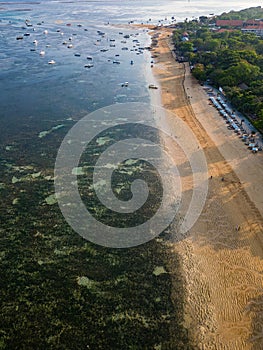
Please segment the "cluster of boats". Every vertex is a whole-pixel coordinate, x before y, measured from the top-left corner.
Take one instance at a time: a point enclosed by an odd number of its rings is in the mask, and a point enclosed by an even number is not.
[[[258,153],[256,152],[263,150],[255,140],[255,136],[253,133],[249,134],[245,130],[242,125],[242,121],[240,122],[238,121],[234,112],[225,102],[220,96],[216,97],[210,95],[209,99],[214,107],[218,110],[219,114],[224,118],[228,129],[232,130],[238,135],[248,148],[250,150],[254,153]]]
[[[123,32],[119,32],[119,35],[121,35],[121,43],[127,43],[128,39],[129,39],[133,46],[131,47],[125,46],[121,47],[121,51],[136,51],[136,54],[142,54],[146,47],[141,47],[139,41],[137,37],[140,33],[124,34]],[[105,47],[100,48],[100,52],[104,53],[115,47],[117,44],[118,40],[114,38],[107,38],[107,34],[101,30],[97,30],[98,38],[94,44],[99,45],[103,42]],[[35,39],[31,42],[35,45],[29,49],[30,51],[38,53],[42,58],[46,55],[46,51],[42,47],[40,50],[36,48],[40,47],[39,40],[41,43],[41,37],[39,36],[37,38],[38,40]],[[74,48],[74,36],[78,34],[73,32],[67,39],[62,41],[63,45],[70,49]],[[25,26],[21,28],[25,30],[30,28],[27,27],[33,27],[29,29],[35,33],[36,29],[28,18],[25,22]],[[114,58],[110,58],[107,60],[117,65],[121,64],[121,61],[119,59],[120,54],[116,54]],[[94,67],[93,59],[91,56],[87,56],[87,60],[92,61],[84,65],[85,68],[90,68]],[[27,32],[23,34],[16,37],[17,40],[22,40],[27,37],[34,33]],[[41,32],[46,38],[49,34],[49,30],[45,29]],[[64,32],[59,28],[55,31],[61,36],[64,36]],[[52,58],[47,64],[54,64],[57,62]],[[81,53],[75,51],[74,56],[76,57],[80,57]],[[72,24],[71,23],[67,23],[66,26],[71,28]],[[49,43],[44,46],[47,48],[52,46]],[[134,64],[134,60],[130,60],[130,64],[133,65]],[[36,25],[41,25],[45,22],[40,22]],[[77,27],[82,27],[82,24],[77,24]],[[88,29],[84,28],[85,32]],[[109,43],[107,48],[106,43]]]
[[[113,38],[108,37],[106,33],[100,30],[97,30],[97,37],[94,42],[94,45],[100,46],[97,51],[101,52],[101,54],[105,53],[108,56],[107,51],[112,52],[113,48],[118,47],[125,55],[125,51],[132,51],[138,55],[142,54],[146,50],[151,50],[151,46],[142,46],[139,40],[139,33],[134,33],[126,34],[122,32],[118,32],[120,40],[117,36]],[[48,34],[54,34],[54,30],[51,31],[43,28],[39,33],[30,21],[31,20],[26,20],[24,25],[27,25],[21,29],[33,30],[32,33],[27,32],[16,37],[17,40],[21,40],[25,37],[29,37],[35,40],[31,40],[33,45],[30,47],[30,51],[35,51],[40,57],[46,57],[49,52],[48,48],[52,47],[51,42],[47,42]],[[68,37],[65,39],[67,29],[57,28],[59,29],[55,29],[57,35],[58,35],[62,38],[61,43],[63,46],[69,49],[79,46],[77,41],[75,38],[77,32],[68,33]],[[120,60],[121,52],[117,53],[113,56],[107,58],[109,59],[107,60],[115,65],[119,65],[123,62]],[[82,60],[84,67],[88,69],[93,68],[95,64],[93,56],[86,56],[87,61],[86,65]],[[73,55],[76,57],[80,57],[84,56],[83,52],[74,50]],[[158,89],[158,86],[149,83],[148,88],[151,89]],[[47,63],[50,65],[55,65],[56,63],[55,59],[50,59]],[[128,87],[130,83],[126,82],[120,84],[121,87]],[[136,62],[134,61],[131,56],[129,61],[131,66]],[[72,23],[65,23],[66,27],[72,27]],[[151,68],[155,62],[151,59]],[[40,22],[36,25],[41,25],[45,22]],[[81,24],[75,25],[80,28]],[[88,31],[85,27],[83,31]],[[45,46],[42,45],[44,41]],[[124,44],[126,45],[119,45]]]

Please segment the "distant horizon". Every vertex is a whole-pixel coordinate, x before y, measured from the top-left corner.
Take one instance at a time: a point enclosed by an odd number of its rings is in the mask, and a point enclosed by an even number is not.
[[[148,13],[153,20],[157,19],[157,15],[161,17],[164,16],[174,16],[177,22],[187,19],[192,19],[197,18],[200,16],[219,15],[225,12],[238,11],[253,7],[262,7],[262,2],[257,0],[247,1],[242,1],[232,0],[222,3],[222,2],[207,0],[169,0],[171,1],[146,0],[142,2],[137,0],[122,1],[118,0],[41,0],[6,0],[4,1],[0,1],[0,5],[17,4],[34,4],[39,3],[43,5],[46,2],[57,3],[62,2],[75,3],[85,3],[89,4],[94,3],[104,3],[107,7],[107,3],[111,4],[118,3],[133,4],[137,2],[140,3],[142,13]],[[2,7],[0,11],[3,13],[14,8],[7,9]],[[131,12],[131,16],[136,15],[135,13]],[[154,7],[154,13],[150,12]]]

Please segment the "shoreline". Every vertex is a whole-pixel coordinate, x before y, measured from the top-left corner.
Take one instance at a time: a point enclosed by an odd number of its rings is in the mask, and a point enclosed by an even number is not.
[[[263,321],[261,309],[263,305],[262,290],[263,279],[262,275],[263,241],[262,235],[263,219],[263,193],[258,189],[263,180],[263,163],[261,154],[256,156],[248,152],[239,139],[228,130],[213,107],[208,104],[208,97],[200,85],[194,80],[185,64],[177,63],[171,53],[167,40],[172,31],[168,28],[157,28],[161,35],[158,39],[158,45],[150,52],[155,52],[158,56],[152,70],[161,87],[161,97],[163,107],[173,112],[190,127],[200,144],[206,156],[211,178],[206,204],[198,220],[190,232],[190,236],[179,243],[174,243],[173,250],[181,255],[186,283],[186,298],[184,323],[197,349],[226,349],[237,350],[262,349],[263,335],[256,324]],[[172,134],[176,134],[172,118],[166,117]],[[223,183],[221,177],[226,179]]]

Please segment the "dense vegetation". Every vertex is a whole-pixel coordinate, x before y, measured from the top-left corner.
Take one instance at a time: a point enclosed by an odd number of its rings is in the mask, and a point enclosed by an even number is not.
[[[231,11],[228,13],[223,13],[219,16],[216,17],[219,19],[229,19],[234,20],[239,19],[243,20],[252,19],[258,19],[263,18],[263,9],[259,6],[257,7],[253,7],[239,11]]]
[[[192,73],[201,83],[209,79],[213,85],[222,87],[227,97],[231,102],[233,106],[237,108],[252,120],[253,124],[258,128],[263,130],[263,38],[251,33],[242,33],[241,30],[221,31],[217,31],[209,25],[191,21],[183,23],[181,27],[175,31],[173,38],[178,56],[183,56],[193,66]],[[187,30],[189,40],[182,40],[183,33]]]

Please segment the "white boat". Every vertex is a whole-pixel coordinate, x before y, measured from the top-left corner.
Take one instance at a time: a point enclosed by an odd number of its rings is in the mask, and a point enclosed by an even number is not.
[[[148,88],[149,87],[151,89],[158,89],[158,87],[157,86],[153,84],[149,84]]]
[[[45,55],[45,51],[43,50],[41,50],[39,54],[41,55],[39,56],[44,56]]]
[[[94,66],[91,62],[90,64],[87,64],[83,67],[88,68],[92,68]]]
[[[57,63],[53,60],[51,60],[47,63],[51,65]]]

